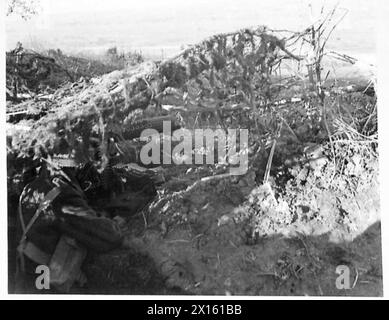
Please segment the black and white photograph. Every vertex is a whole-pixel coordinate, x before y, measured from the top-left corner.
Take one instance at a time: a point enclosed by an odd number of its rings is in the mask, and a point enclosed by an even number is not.
[[[380,155],[377,115],[381,110],[377,60],[377,0],[187,0],[128,0],[5,0],[4,94],[6,185],[4,203],[6,214],[8,268],[6,289],[9,295],[177,296],[254,297],[384,297],[381,225]],[[166,311],[155,305],[147,314],[162,314]],[[221,308],[208,310],[208,314],[225,312]]]

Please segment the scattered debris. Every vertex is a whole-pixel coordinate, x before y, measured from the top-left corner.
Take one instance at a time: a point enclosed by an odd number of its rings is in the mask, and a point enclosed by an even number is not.
[[[328,80],[320,82],[320,95],[314,87],[311,91],[299,66],[308,64],[295,48],[313,49],[309,45],[314,27],[299,33],[283,33],[260,27],[214,36],[185,50],[177,56],[159,63],[147,62],[99,77],[66,84],[54,92],[7,107],[8,186],[11,206],[9,215],[15,215],[16,207],[12,205],[25,187],[37,210],[44,196],[35,200],[37,188],[31,189],[42,163],[75,171],[74,165],[93,163],[76,174],[85,205],[79,210],[65,200],[61,205],[61,231],[89,249],[115,249],[123,239],[122,248],[94,257],[93,262],[85,262],[86,276],[93,279],[98,273],[101,283],[114,285],[131,284],[130,273],[152,287],[153,273],[160,274],[167,289],[194,294],[263,295],[297,295],[382,294],[382,278],[379,259],[371,260],[370,255],[380,255],[379,210],[376,99],[374,95],[324,85]],[[250,139],[242,152],[247,152],[249,161],[248,171],[240,176],[230,176],[227,166],[220,163],[146,166],[138,160],[142,143],[137,139],[144,128],[154,128],[160,134],[165,120],[175,123],[174,129],[214,128],[225,131],[229,128],[248,128]],[[334,284],[336,264],[343,262],[328,247],[335,243],[353,255],[358,268],[374,268],[368,280],[360,272],[355,275],[354,292],[338,292]],[[83,255],[71,246],[59,251],[56,259],[62,271],[57,274],[58,287],[68,290],[75,281]],[[279,76],[286,60],[299,76]],[[132,256],[153,262],[153,271],[131,260]],[[94,213],[87,228],[75,218],[89,217],[89,213]],[[45,241],[54,252],[60,238],[58,233],[54,241]],[[23,251],[27,257],[36,254],[33,246],[27,246]],[[363,243],[369,236],[378,241]],[[72,159],[57,157],[64,153]],[[56,214],[46,214],[50,221]],[[96,236],[90,240],[89,230]],[[75,255],[66,256],[67,249]],[[368,289],[359,288],[362,282]]]

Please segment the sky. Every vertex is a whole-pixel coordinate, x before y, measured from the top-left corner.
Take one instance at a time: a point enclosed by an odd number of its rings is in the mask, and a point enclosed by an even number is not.
[[[152,9],[156,9],[160,10],[164,8],[168,10],[180,7],[189,7],[198,6],[212,8],[234,4],[237,3],[241,6],[245,6],[249,9],[253,7],[258,7],[263,6],[268,7],[277,2],[292,3],[297,6],[303,5],[307,6],[310,4],[315,8],[319,8],[323,5],[331,7],[338,3],[342,6],[351,8],[354,7],[360,7],[363,2],[367,3],[367,2],[371,3],[375,1],[361,0],[305,0],[286,0],[282,1],[268,0],[189,0],[141,0],[143,1],[135,0],[65,0],[40,0],[41,6],[47,12],[56,13],[60,13],[101,11],[143,9],[147,10]]]
[[[332,44],[335,49],[344,49],[345,53],[357,53],[363,55],[373,55],[375,48],[374,30],[375,22],[375,0],[184,0],[40,0],[40,14],[26,22],[17,17],[6,17],[6,49],[12,49],[17,41],[39,48],[61,48],[64,52],[97,51],[105,50],[109,47],[116,46],[125,50],[141,50],[146,53],[164,51],[167,55],[176,53],[182,45],[192,44],[215,33],[231,31],[241,28],[260,25],[266,25],[272,28],[290,29],[298,31],[303,29],[318,16],[323,5],[328,10],[338,3],[340,10],[348,10],[348,14],[336,30]]]

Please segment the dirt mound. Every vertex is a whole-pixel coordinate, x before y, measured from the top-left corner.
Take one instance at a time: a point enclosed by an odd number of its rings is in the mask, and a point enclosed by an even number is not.
[[[145,63],[140,66],[64,87],[48,98],[22,104],[20,108],[35,108],[44,113],[35,121],[24,116],[13,119],[8,129],[8,155],[31,160],[52,153],[61,139],[66,141],[79,161],[90,160],[90,142],[92,138],[105,149],[107,132],[120,133],[137,119],[151,115],[169,114],[180,119],[183,127],[192,131],[196,128],[210,128],[224,130],[228,128],[247,128],[249,133],[249,140],[241,152],[248,152],[249,169],[243,176],[230,176],[226,165],[214,164],[200,165],[163,165],[159,168],[163,179],[157,190],[158,195],[148,208],[139,211],[123,223],[128,252],[115,253],[99,258],[90,267],[90,275],[99,274],[102,279],[94,281],[109,284],[124,291],[137,284],[127,277],[131,274],[145,282],[145,287],[140,292],[151,293],[156,282],[171,289],[178,288],[181,293],[235,295],[382,295],[381,253],[380,242],[376,103],[375,96],[367,96],[363,93],[346,93],[342,88],[324,87],[318,74],[314,78],[312,61],[304,61],[311,69],[308,75],[281,75],[285,61],[298,66],[304,58],[292,53],[302,44],[309,46],[310,30],[278,38],[278,33],[262,27],[214,36],[185,50],[179,55],[161,63]],[[342,291],[336,288],[337,268],[345,264],[351,271],[351,290]],[[161,275],[162,283],[152,277],[151,269],[141,270],[149,258],[157,273]],[[127,287],[120,289],[121,283],[129,283]],[[116,280],[111,282],[111,270]]]
[[[279,193],[275,183],[256,186],[254,171],[241,178],[218,179],[166,193],[152,205],[150,211],[145,213],[147,226],[141,216],[132,227],[127,237],[127,245],[151,256],[157,264],[161,273],[167,277],[167,284],[193,294],[276,295],[381,295],[382,291],[379,213],[379,192],[377,180],[377,162],[374,158],[370,164],[375,170],[369,172],[365,165],[363,175],[356,175],[360,164],[350,161],[348,176],[336,176],[330,181],[333,172],[330,164],[311,170],[296,166],[291,169],[296,175]],[[337,266],[346,264],[352,271],[353,291],[338,291],[335,285]]]

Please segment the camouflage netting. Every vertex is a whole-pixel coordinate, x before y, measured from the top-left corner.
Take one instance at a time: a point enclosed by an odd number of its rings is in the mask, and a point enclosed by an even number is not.
[[[127,224],[127,246],[151,257],[168,285],[189,293],[208,294],[289,294],[293,289],[299,294],[334,294],[332,268],[338,264],[354,259],[356,268],[364,268],[373,289],[379,291],[379,256],[372,264],[363,257],[357,257],[358,245],[354,245],[351,259],[342,255],[338,258],[326,253],[321,256],[325,250],[345,250],[346,245],[333,245],[328,237],[352,241],[358,238],[366,228],[380,219],[377,176],[376,100],[361,94],[349,94],[319,91],[306,83],[315,66],[307,53],[312,53],[312,43],[304,37],[308,31],[299,34],[274,31],[262,27],[214,36],[185,50],[175,57],[159,63],[148,62],[132,68],[66,86],[49,96],[20,104],[17,110],[9,110],[8,147],[9,156],[32,158],[56,153],[64,141],[68,152],[81,161],[91,159],[96,144],[103,150],[110,133],[121,136],[142,118],[157,115],[167,115],[180,119],[181,125],[189,129],[206,127],[221,128],[249,128],[249,170],[245,176],[223,178],[227,168],[217,166],[177,166],[163,167],[164,184],[158,190],[158,197]],[[269,181],[263,181],[269,159],[271,168]],[[272,144],[275,150],[273,160],[269,155]],[[121,280],[122,270],[115,270]],[[374,244],[368,243],[367,248],[371,251]]]
[[[285,59],[299,59],[286,49],[288,41],[276,37],[276,33],[263,27],[255,29],[248,29],[228,34],[216,35],[186,50],[175,57],[161,63],[155,64],[150,62],[122,71],[117,71],[102,77],[67,85],[53,93],[18,105],[8,110],[8,120],[16,125],[9,128],[8,135],[8,150],[22,156],[49,154],[55,152],[59,142],[64,140],[72,147],[68,152],[75,155],[81,162],[90,158],[89,148],[91,139],[98,140],[103,144],[103,136],[110,132],[120,133],[123,127],[128,128],[139,115],[138,110],[166,105],[180,107],[190,112],[194,112],[202,116],[210,113],[216,116],[220,125],[224,127],[234,119],[241,120],[243,110],[255,110],[267,106],[275,100],[275,92],[279,91],[279,83],[273,83],[272,79],[280,67],[281,61]],[[223,119],[226,113],[228,120]]]

